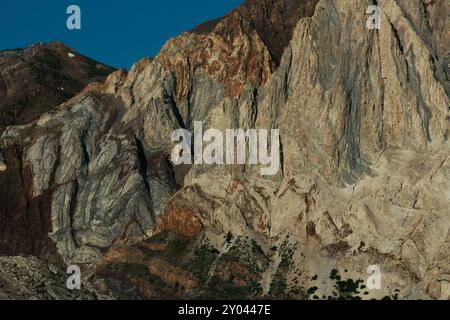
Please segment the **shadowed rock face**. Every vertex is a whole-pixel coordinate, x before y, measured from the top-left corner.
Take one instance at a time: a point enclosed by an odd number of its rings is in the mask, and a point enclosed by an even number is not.
[[[29,166],[22,164],[22,151],[18,148],[12,147],[3,150],[4,160],[8,165],[8,169],[4,172],[0,173],[0,183],[1,189],[0,202],[2,205],[0,209],[0,219],[1,223],[0,234],[0,251],[4,254],[12,255],[19,254],[51,255],[52,251],[55,252],[55,248],[48,236],[51,224],[51,199],[52,193],[49,189],[37,197],[32,197],[32,173]]]
[[[81,91],[85,86],[94,81],[103,81],[114,69],[83,56],[60,43],[39,44],[26,49],[0,51],[0,133],[9,125],[20,125],[30,123]]]
[[[0,215],[0,251],[15,255],[23,242],[28,253],[61,257],[67,264],[82,264],[95,274],[94,283],[102,283],[114,297],[255,298],[419,298],[449,299],[450,293],[449,278],[450,208],[450,118],[447,71],[443,62],[449,49],[442,40],[450,25],[439,22],[448,16],[448,6],[435,7],[418,0],[377,0],[382,10],[382,29],[376,32],[365,29],[369,0],[322,0],[309,7],[305,1],[250,1],[220,20],[169,40],[155,59],[139,61],[127,74],[117,70],[104,82],[91,85],[54,111],[27,125],[7,128],[0,140],[0,186],[3,191],[16,182],[2,202],[15,201]],[[192,121],[203,121],[205,128],[276,128],[280,129],[282,166],[277,176],[261,177],[259,166],[209,166],[173,167],[167,158],[174,145],[170,138],[174,128],[192,129]],[[273,43],[272,28],[289,28],[278,18],[301,11],[289,44]],[[369,265],[379,265],[383,272],[383,290],[367,292],[363,285]],[[277,61],[274,47],[284,52]],[[17,224],[22,232],[12,232]]]

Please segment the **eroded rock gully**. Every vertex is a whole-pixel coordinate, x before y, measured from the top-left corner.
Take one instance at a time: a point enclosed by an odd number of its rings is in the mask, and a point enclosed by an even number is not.
[[[449,3],[443,0],[427,6],[421,1],[377,0],[382,12],[382,28],[376,32],[365,29],[367,8],[372,0],[264,1],[249,1],[226,16],[168,41],[157,58],[140,61],[127,74],[120,70],[112,73],[104,83],[92,84],[56,110],[46,114],[31,124],[6,129],[0,141],[0,185],[6,194],[2,200],[0,239],[2,253],[60,257],[67,264],[80,264],[95,273],[92,280],[117,297],[246,298],[276,297],[305,298],[450,298],[449,232],[450,226],[450,147],[448,140],[450,125],[448,63]],[[172,147],[171,132],[179,127],[192,129],[193,121],[203,121],[206,128],[280,128],[282,147],[282,169],[276,177],[261,177],[256,166],[211,166],[173,167],[167,159]],[[369,291],[360,286],[369,265],[379,265],[383,273],[383,290]]]

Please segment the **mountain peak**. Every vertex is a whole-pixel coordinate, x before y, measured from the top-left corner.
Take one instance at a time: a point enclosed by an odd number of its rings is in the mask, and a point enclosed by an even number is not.
[[[5,50],[0,53],[0,133],[8,126],[24,124],[37,120],[41,115],[74,96],[90,83],[94,81],[103,81],[114,69],[108,66],[81,55],[61,42],[52,42],[35,44],[23,49]]]
[[[256,87],[265,84],[280,62],[283,53],[292,38],[293,31],[299,19],[312,16],[318,0],[249,0],[223,17],[200,25],[190,33],[185,33],[168,41],[156,59],[175,74],[179,83],[177,97],[179,101],[189,95],[190,85],[195,74],[200,69],[218,82],[224,85],[226,97],[238,97],[243,91],[247,82]]]
[[[293,30],[297,24],[298,20],[305,17],[311,17],[314,13],[318,0],[246,0],[246,2],[237,8],[221,18],[205,22],[194,29],[193,32],[201,34],[206,34],[210,32],[222,21],[228,18],[235,12],[239,12],[246,17],[268,48],[275,62],[279,64],[282,55],[292,37]]]

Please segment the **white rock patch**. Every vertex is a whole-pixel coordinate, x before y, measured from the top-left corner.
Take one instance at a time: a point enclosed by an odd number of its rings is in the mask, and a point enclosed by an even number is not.
[[[7,168],[6,164],[5,164],[1,155],[0,156],[0,172],[2,172],[6,170]]]

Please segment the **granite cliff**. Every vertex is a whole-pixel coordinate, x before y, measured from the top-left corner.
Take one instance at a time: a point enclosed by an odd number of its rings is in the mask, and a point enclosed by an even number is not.
[[[122,70],[111,73],[105,82],[90,84],[74,97],[27,125],[7,127],[0,140],[0,252],[9,255],[28,254],[63,265],[80,264],[88,275],[85,280],[105,295],[123,298],[287,298],[308,299],[395,298],[450,299],[450,154],[449,19],[450,5],[447,1],[377,0],[382,13],[381,30],[366,29],[367,9],[374,1],[320,0],[250,0],[227,15],[168,41],[157,57],[137,62],[128,73]],[[282,163],[278,176],[262,177],[258,166],[173,166],[169,157],[174,145],[170,136],[176,128],[193,129],[193,121],[203,121],[204,126],[224,130],[228,128],[276,128],[280,130]],[[382,290],[368,290],[364,284],[370,265],[379,265],[383,274]]]

